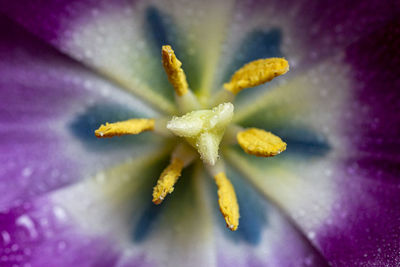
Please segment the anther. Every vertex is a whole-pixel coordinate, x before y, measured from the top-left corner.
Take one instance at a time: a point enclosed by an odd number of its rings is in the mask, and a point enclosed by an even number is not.
[[[164,45],[162,48],[162,63],[165,71],[167,75],[168,79],[173,86],[177,95],[182,96],[188,93],[188,85],[185,74],[181,67],[182,63],[178,60],[172,48],[168,45]]]
[[[250,62],[245,65],[234,73],[229,83],[225,83],[224,86],[225,90],[232,92],[233,94],[237,94],[242,90],[248,88],[257,86],[270,81],[274,78],[281,75],[285,74],[289,69],[289,63],[283,58],[269,58],[265,59],[261,59]]]
[[[95,132],[95,136],[99,138],[111,137],[115,136],[128,135],[133,135],[138,134],[145,131],[150,131],[154,130],[155,123],[155,119],[132,119],[113,123],[106,123],[105,125],[101,125]]]
[[[286,149],[287,143],[283,142],[281,138],[269,132],[260,129],[254,128],[250,128],[245,130],[241,131],[237,134],[237,142],[246,153],[257,156],[262,157],[269,157],[274,156],[282,152]]]
[[[172,155],[170,164],[164,169],[159,178],[156,185],[153,189],[153,203],[160,204],[170,192],[171,194],[174,190],[174,186],[178,180],[181,175],[182,169],[187,166],[195,159],[196,155],[193,149],[184,144],[179,144],[175,149]]]
[[[161,204],[161,203],[165,198],[168,193],[172,193],[174,189],[174,186],[181,174],[184,164],[183,160],[182,160],[178,158],[173,158],[171,162],[165,170],[161,173],[160,177],[157,182],[157,184],[153,189],[153,199],[152,201],[156,204]]]
[[[214,176],[214,178],[218,188],[218,196],[219,200],[218,201],[222,215],[223,215],[228,228],[233,231],[237,230],[239,223],[239,206],[237,200],[236,194],[234,188],[232,184],[226,176],[224,172],[220,172]]]

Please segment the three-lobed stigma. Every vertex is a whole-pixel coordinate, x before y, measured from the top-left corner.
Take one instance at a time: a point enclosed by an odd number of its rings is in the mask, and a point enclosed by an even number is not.
[[[228,101],[222,101],[210,109],[203,108],[189,87],[182,66],[182,62],[178,60],[171,46],[167,45],[162,47],[162,64],[169,81],[173,85],[175,92],[175,97],[181,116],[175,116],[171,118],[151,119],[133,119],[101,125],[95,132],[96,137],[100,138],[136,134],[146,131],[152,131],[163,136],[179,138],[179,143],[172,153],[170,163],[161,174],[153,190],[153,202],[160,205],[167,195],[174,191],[174,186],[178,181],[183,169],[200,157],[207,169],[213,177],[217,186],[218,202],[228,228],[233,231],[238,230],[240,214],[236,194],[233,186],[226,174],[224,167],[223,160],[219,155],[219,147],[226,131],[230,131],[235,138],[234,143],[238,144],[246,153],[261,157],[269,157],[277,155],[286,149],[286,144],[278,136],[261,129],[252,128],[246,129],[232,123],[234,112],[233,100],[235,95],[244,89],[260,85],[278,76],[286,73],[289,69],[289,64],[284,58],[270,58],[256,60],[248,63],[234,73],[230,81],[225,83],[221,92],[229,93]]]
[[[180,117],[174,117],[167,123],[167,128],[177,136],[182,137],[198,151],[202,160],[207,164],[214,165],[218,159],[218,154],[219,146],[226,128],[232,120],[234,107],[232,103],[223,103],[210,110],[199,110],[188,113]]]

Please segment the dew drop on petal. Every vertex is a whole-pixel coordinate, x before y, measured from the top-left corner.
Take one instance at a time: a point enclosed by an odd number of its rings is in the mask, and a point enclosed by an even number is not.
[[[25,177],[29,177],[32,173],[33,172],[31,168],[29,167],[25,167],[22,171],[22,175]]]
[[[58,206],[56,206],[53,208],[53,212],[56,218],[61,221],[65,220],[67,216],[65,210],[62,208]]]
[[[11,240],[10,234],[6,231],[2,231],[1,234],[1,238],[2,236],[3,243],[5,246],[9,244]]]
[[[34,223],[31,218],[27,215],[22,215],[16,219],[16,225],[19,226],[23,227],[27,230],[29,234],[32,239],[37,238],[38,234]]]

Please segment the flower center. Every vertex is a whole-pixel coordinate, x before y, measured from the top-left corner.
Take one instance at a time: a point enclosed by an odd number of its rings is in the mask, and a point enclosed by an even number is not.
[[[162,62],[169,81],[173,85],[175,92],[175,98],[182,116],[174,116],[171,120],[161,119],[134,119],[102,125],[95,131],[95,135],[100,138],[134,134],[138,134],[145,131],[151,131],[164,136],[176,136],[184,138],[187,142],[179,143],[172,153],[170,163],[161,174],[153,190],[153,200],[154,204],[160,204],[168,194],[174,192],[174,186],[181,174],[182,170],[190,164],[197,158],[197,154],[193,148],[197,150],[207,170],[213,176],[217,186],[218,202],[222,213],[229,229],[236,230],[239,224],[239,208],[234,188],[225,173],[224,163],[218,154],[220,143],[226,130],[233,141],[238,144],[246,153],[261,157],[269,157],[277,155],[286,149],[286,144],[278,136],[260,129],[253,128],[245,129],[231,123],[233,116],[234,107],[232,103],[236,94],[247,88],[253,87],[269,81],[276,77],[285,73],[289,70],[288,62],[282,58],[276,58],[260,59],[246,64],[233,75],[230,82],[224,84],[223,89],[215,98],[218,105],[211,109],[202,109],[197,99],[188,86],[185,73],[181,67],[182,63],[178,60],[170,46],[162,46]]]
[[[234,106],[230,103],[224,103],[210,110],[203,110],[193,111],[180,117],[174,117],[168,122],[167,127],[170,130],[176,135],[185,138],[187,142],[197,149],[203,162],[214,166],[218,158],[218,151],[220,142],[224,134],[226,128],[232,120]]]

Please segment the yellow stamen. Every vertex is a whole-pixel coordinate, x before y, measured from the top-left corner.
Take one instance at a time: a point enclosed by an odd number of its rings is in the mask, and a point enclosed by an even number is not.
[[[274,156],[282,152],[286,149],[287,143],[283,142],[281,138],[269,132],[260,129],[254,128],[250,128],[237,133],[237,140],[239,144],[246,153],[262,157],[267,157]]]
[[[242,90],[248,88],[257,86],[269,81],[278,76],[286,73],[289,69],[289,63],[283,58],[269,58],[265,59],[261,59],[253,61],[245,65],[234,73],[232,77],[230,82],[224,84],[224,88],[234,94],[238,93]]]
[[[228,228],[233,231],[237,230],[239,223],[239,208],[235,192],[233,186],[229,180],[226,176],[224,172],[220,172],[214,176],[218,189],[218,193],[220,210],[224,217]]]
[[[165,170],[161,173],[160,177],[157,182],[157,184],[153,189],[153,199],[152,201],[156,204],[160,204],[164,199],[168,193],[172,193],[174,189],[174,186],[181,174],[184,165],[184,161],[178,158],[173,158],[171,162]]]
[[[147,131],[154,130],[155,120],[153,119],[132,119],[128,120],[114,123],[106,123],[105,125],[101,125],[95,132],[96,137],[101,138],[105,137],[109,137],[125,135],[131,135],[138,134],[142,132]]]
[[[185,74],[181,67],[182,63],[177,59],[173,50],[170,45],[163,45],[162,48],[162,62],[166,73],[170,82],[173,86],[177,95],[181,96],[185,95],[188,91],[188,85]]]

